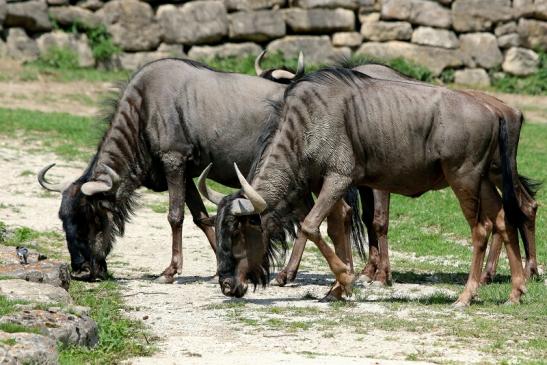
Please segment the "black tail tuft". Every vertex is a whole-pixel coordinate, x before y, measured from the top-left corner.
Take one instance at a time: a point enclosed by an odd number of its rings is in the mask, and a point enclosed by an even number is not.
[[[360,216],[358,188],[352,187],[347,191],[344,199],[347,203],[352,209],[351,226],[351,239],[352,245],[356,248],[361,259],[364,261],[366,260],[366,249],[364,239],[364,231],[365,233],[364,225],[362,221]]]
[[[534,193],[534,188],[538,188],[537,184],[532,184],[531,180],[518,176],[515,170],[514,162],[515,158],[509,149],[509,138],[506,119],[500,117],[499,124],[499,149],[502,168],[503,192],[503,207],[507,221],[518,229],[523,242],[526,255],[528,256],[529,252],[529,244],[523,230],[523,223],[526,218],[520,207],[516,196],[513,176],[517,176],[521,181],[527,190]]]
[[[536,180],[530,178],[522,175],[519,175],[519,179],[521,183],[524,187],[526,191],[530,196],[530,197],[535,198],[535,197],[537,193],[541,188],[543,184],[543,182]]]

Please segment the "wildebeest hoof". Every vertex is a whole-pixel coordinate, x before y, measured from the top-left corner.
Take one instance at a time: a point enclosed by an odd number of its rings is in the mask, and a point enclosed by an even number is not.
[[[480,284],[483,285],[491,283],[493,279],[493,275],[489,274],[491,273],[484,272],[481,276],[480,280]]]
[[[345,299],[341,296],[338,297],[338,296],[331,291],[324,296],[324,297],[319,300],[319,302],[323,303],[327,303],[341,301],[345,301]]]
[[[454,309],[462,310],[468,307],[469,307],[469,303],[458,300],[454,304],[453,302],[452,306]]]
[[[373,281],[369,276],[365,274],[361,274],[357,279],[356,281],[363,284],[368,284],[372,282]]]
[[[276,277],[272,279],[269,284],[271,286],[277,286],[281,287],[285,286],[286,283],[284,282],[280,282],[278,278],[279,277]]]
[[[270,281],[270,285],[282,287],[286,285],[287,281],[287,273],[284,271],[280,271],[276,276],[275,278]]]
[[[157,283],[164,284],[171,284],[175,281],[174,276],[170,276],[162,275],[155,279],[156,284]]]

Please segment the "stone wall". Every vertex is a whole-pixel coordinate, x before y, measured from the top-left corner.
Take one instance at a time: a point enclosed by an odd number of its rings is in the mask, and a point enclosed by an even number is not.
[[[28,1],[0,0],[0,55],[23,60],[33,60],[53,46],[69,47],[78,53],[81,66],[96,66],[86,34],[65,33],[57,28],[68,29],[75,21],[93,28],[103,23],[122,52],[110,63],[128,69],[133,69],[150,60],[167,56],[185,56],[204,59],[216,56],[256,55],[264,48],[293,57],[302,49],[308,62],[325,63],[354,53],[383,58],[403,57],[428,67],[436,76],[447,68],[457,69],[455,76],[458,82],[489,83],[488,70],[499,70],[516,75],[526,75],[536,72],[539,65],[537,50],[547,50],[547,0],[252,0],[145,1],[133,0],[32,0]]]

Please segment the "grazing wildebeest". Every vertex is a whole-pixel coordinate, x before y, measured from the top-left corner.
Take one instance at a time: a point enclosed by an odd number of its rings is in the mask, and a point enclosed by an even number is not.
[[[369,241],[369,251],[368,262],[361,274],[364,281],[374,281],[385,285],[391,283],[391,273],[389,261],[387,236],[389,223],[389,206],[390,196],[388,192],[362,187],[359,189],[361,198],[363,211],[363,220],[367,229]],[[520,207],[527,218],[524,223],[522,237],[528,241],[529,248],[526,252],[526,262],[525,273],[527,278],[533,275],[538,275],[535,251],[535,219],[537,208],[537,203],[534,199],[535,192],[540,184],[520,175],[519,180],[524,188],[524,193],[519,200]],[[500,100],[483,92],[472,90],[459,90],[476,98],[504,118],[509,124],[521,126],[523,117],[520,111],[507,105]],[[343,67],[350,68],[377,79],[418,83],[424,85],[429,85],[411,78],[383,64],[370,63],[362,65],[357,65],[346,62]],[[287,266],[277,274],[274,283],[282,286],[295,279],[306,241],[296,241]],[[502,239],[494,228],[486,267],[481,277],[481,283],[487,283],[493,279],[501,250]],[[497,181],[497,186],[501,189],[501,181]]]
[[[449,186],[453,189],[472,232],[473,256],[468,282],[455,305],[462,306],[469,304],[478,287],[488,238],[494,226],[506,245],[512,275],[512,289],[509,302],[518,302],[525,289],[525,279],[520,258],[517,229],[522,228],[525,217],[518,204],[518,197],[525,193],[516,170],[517,133],[509,133],[508,128],[520,130],[520,125],[508,125],[506,120],[471,96],[441,87],[375,79],[359,72],[341,68],[328,68],[303,77],[290,85],[277,109],[281,120],[270,145],[260,157],[249,184],[238,171],[245,199],[240,193],[231,194],[221,202],[215,224],[218,249],[217,256],[221,289],[225,294],[234,295],[248,271],[258,270],[248,264],[247,255],[265,254],[273,243],[256,235],[243,237],[251,219],[261,218],[261,226],[267,234],[271,218],[284,213],[285,203],[295,191],[306,191],[309,181],[322,180],[321,191],[313,207],[301,225],[302,232],[316,244],[328,263],[343,291],[350,292],[354,276],[347,265],[339,259],[322,238],[319,227],[334,205],[351,185],[363,186],[408,196],[414,196]],[[502,181],[503,200],[496,190],[495,181]],[[230,214],[236,205],[240,210],[238,215]],[[499,166],[493,172],[492,165]],[[255,266],[261,261],[254,259]]]
[[[172,283],[175,273],[180,273],[182,266],[182,229],[184,204],[188,205],[195,223],[204,231],[213,249],[216,249],[214,230],[208,222],[208,215],[192,179],[212,161],[215,167],[211,172],[213,179],[227,186],[234,186],[239,182],[231,166],[235,160],[248,172],[256,153],[250,146],[254,145],[267,125],[270,106],[264,101],[281,99],[285,85],[258,77],[216,71],[191,60],[165,59],[147,64],[135,73],[119,97],[113,114],[108,118],[109,127],[87,169],[79,179],[64,186],[48,183],[44,175],[53,165],[46,166],[38,175],[39,182],[46,189],[62,192],[62,201],[59,213],[66,235],[74,278],[89,280],[105,277],[107,271],[106,258],[116,237],[123,234],[125,224],[132,210],[135,189],[141,186],[157,191],[169,191],[169,207],[168,220],[172,229],[172,258],[170,264],[163,272],[159,280]],[[332,213],[344,221],[345,211]],[[296,73],[304,73],[302,65]],[[282,76],[290,77],[288,71]]]

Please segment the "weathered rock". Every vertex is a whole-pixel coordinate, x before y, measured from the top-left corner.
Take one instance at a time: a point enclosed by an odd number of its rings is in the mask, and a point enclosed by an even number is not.
[[[307,8],[338,8],[357,9],[359,6],[360,0],[292,0],[290,5],[294,7]]]
[[[520,46],[521,42],[520,37],[517,33],[512,33],[510,34],[506,34],[499,37],[498,36],[497,42],[498,40],[498,46],[502,49],[504,49],[512,47],[516,47]]]
[[[70,277],[67,263],[45,260],[35,263],[31,263],[27,265],[15,264],[4,265],[0,266],[0,276],[18,279],[39,283],[46,283],[55,286],[61,287],[68,291],[70,283]]]
[[[272,41],[267,47],[268,52],[280,52],[286,57],[297,57],[301,50],[304,54],[308,63],[323,64],[339,60],[340,58],[349,56],[348,52],[349,48],[343,48],[339,49],[332,46],[328,36],[286,36],[284,38]]]
[[[283,12],[287,25],[293,32],[300,33],[325,33],[341,31],[350,31],[354,30],[355,22],[355,15],[353,11],[345,9],[307,9],[291,8],[283,10]]]
[[[7,56],[11,58],[23,61],[29,61],[36,60],[39,55],[39,50],[35,40],[31,39],[26,33],[24,29],[20,28],[9,28],[8,31],[6,46],[7,50]]]
[[[182,58],[187,56],[184,52],[182,45],[161,43],[157,50],[158,52],[162,52],[169,56],[166,57],[171,57]]]
[[[460,36],[461,51],[465,58],[467,65],[472,68],[478,66],[486,68],[492,68],[500,65],[503,59],[502,54],[498,46],[496,37],[490,33],[472,33],[468,34],[464,34]]]
[[[547,0],[516,0],[512,2],[516,13],[514,17],[530,17],[543,20],[547,20]]]
[[[50,18],[60,25],[64,26],[68,26],[77,23],[81,24],[89,28],[93,28],[98,26],[101,22],[101,18],[89,10],[84,9],[77,6],[61,6],[59,7],[53,7],[49,9]]]
[[[457,84],[475,86],[479,86],[483,87],[490,86],[490,79],[487,73],[484,69],[478,68],[468,69],[459,70],[455,71],[454,76],[454,82]]]
[[[48,17],[47,6],[46,2],[35,0],[15,3],[8,3],[6,15],[4,22],[4,26],[11,27],[20,27],[32,32],[47,31],[52,29],[51,23]]]
[[[51,49],[55,47],[69,49],[73,51],[78,57],[78,62],[80,67],[91,67],[95,65],[95,61],[86,34],[81,34],[77,35],[60,31],[56,31],[44,34],[37,39],[37,43],[41,54],[46,54]],[[54,265],[49,261],[43,261],[39,263],[45,268],[48,265]],[[66,264],[55,263],[55,265],[63,265],[66,269]],[[40,268],[39,264],[37,267]],[[67,284],[67,289],[68,287],[68,281]]]
[[[25,310],[4,316],[0,318],[0,324],[9,323],[18,324],[30,328],[38,328],[41,334],[52,338],[67,345],[75,345],[93,347],[98,343],[98,330],[97,323],[89,317],[84,315],[80,316],[73,314],[67,313],[61,310],[52,308],[47,310],[34,309],[32,310]]]
[[[506,52],[504,61],[502,65],[502,69],[506,72],[512,74],[522,76],[529,75],[537,72],[539,64],[539,55],[532,50],[523,48],[516,47],[512,47]]]
[[[442,28],[448,28],[451,24],[451,17],[450,10],[434,2],[423,0],[384,0],[381,12],[382,19],[392,19],[405,20],[415,24],[423,25]]]
[[[512,21],[510,22],[498,25],[495,29],[495,35],[499,37],[500,36],[512,33],[516,33],[517,31],[517,26],[516,22]]]
[[[23,300],[44,303],[50,303],[71,304],[72,300],[67,291],[60,287],[58,287],[48,284],[41,284],[18,279],[8,279],[6,280],[0,280],[0,294],[5,296],[9,299],[16,300]]]
[[[383,21],[379,21],[379,13],[373,13],[368,16],[363,17],[362,20],[361,33],[364,39],[374,41],[404,40],[410,40],[412,33],[412,27],[410,23],[406,22],[393,21],[387,22]]]
[[[141,67],[153,61],[159,60],[163,58],[176,57],[184,57],[184,52],[182,51],[182,47],[164,45],[163,47],[160,46],[157,51],[151,52],[145,52],[123,53],[118,56],[119,66],[125,70],[136,70]]]
[[[59,6],[63,5],[67,5],[69,4],[69,0],[47,0],[47,4],[50,5]]]
[[[381,11],[381,9],[382,5],[380,0],[359,0],[359,5],[360,5],[358,13],[360,19],[361,16],[373,12],[377,12]]]
[[[100,0],[82,0],[77,3],[77,6],[90,10],[94,11],[98,10],[103,7],[104,3]]]
[[[534,0],[534,10],[532,16],[535,18],[543,20],[547,20],[547,0]]]
[[[520,19],[518,25],[518,32],[520,36],[522,41],[522,45],[528,48],[547,50],[547,22],[537,20],[527,19]]]
[[[184,4],[181,8],[170,4],[159,6],[156,16],[162,28],[163,32],[163,40],[169,43],[200,44],[220,41],[222,37],[228,34],[228,22],[226,9],[222,2],[218,1],[197,1]]]
[[[458,67],[464,63],[460,54],[457,50],[453,50],[436,47],[418,45],[397,41],[382,43],[373,42],[365,43],[358,49],[357,54],[366,55],[381,59],[392,59],[401,57],[409,60],[426,67],[435,75],[439,75],[446,67]]]
[[[202,59],[206,60],[215,58],[238,57],[242,57],[250,55],[256,56],[263,50],[259,45],[249,42],[244,43],[227,43],[216,46],[195,46],[191,48],[188,54],[191,59]]]
[[[7,47],[6,43],[2,40],[0,38],[0,58],[8,57],[7,52]]]
[[[487,1],[479,0],[455,0],[452,6],[452,23],[455,30],[460,32],[481,31],[491,29],[493,25],[499,22],[511,20],[514,15],[510,0],[491,0]]]
[[[332,44],[337,47],[343,46],[354,47],[360,46],[362,42],[362,38],[363,38],[361,34],[357,32],[341,32],[333,34],[332,39]]]
[[[283,15],[280,11],[262,10],[261,11],[239,12],[230,14],[228,18],[229,24],[229,35],[231,39],[246,40],[260,42],[281,37],[285,35],[286,31],[286,27]]]
[[[58,355],[56,343],[54,339],[41,335],[30,333],[10,333],[0,332],[0,351],[2,358],[2,364],[10,365],[29,364],[52,365],[58,364]],[[10,341],[14,341],[14,345],[10,345]]]
[[[161,36],[161,29],[155,20],[152,8],[149,4],[136,0],[114,0],[108,2],[99,10],[95,13],[100,17],[110,33],[115,44],[119,45],[123,50],[130,51],[141,51],[154,49],[159,45]]]
[[[227,9],[231,11],[240,10],[252,10],[265,9],[275,7],[279,7],[283,5],[287,0],[224,0],[224,3]]]
[[[430,27],[426,27],[420,26],[412,33],[412,43],[441,47],[446,48],[459,48],[459,41],[455,33],[451,31],[442,29],[435,29]]]

